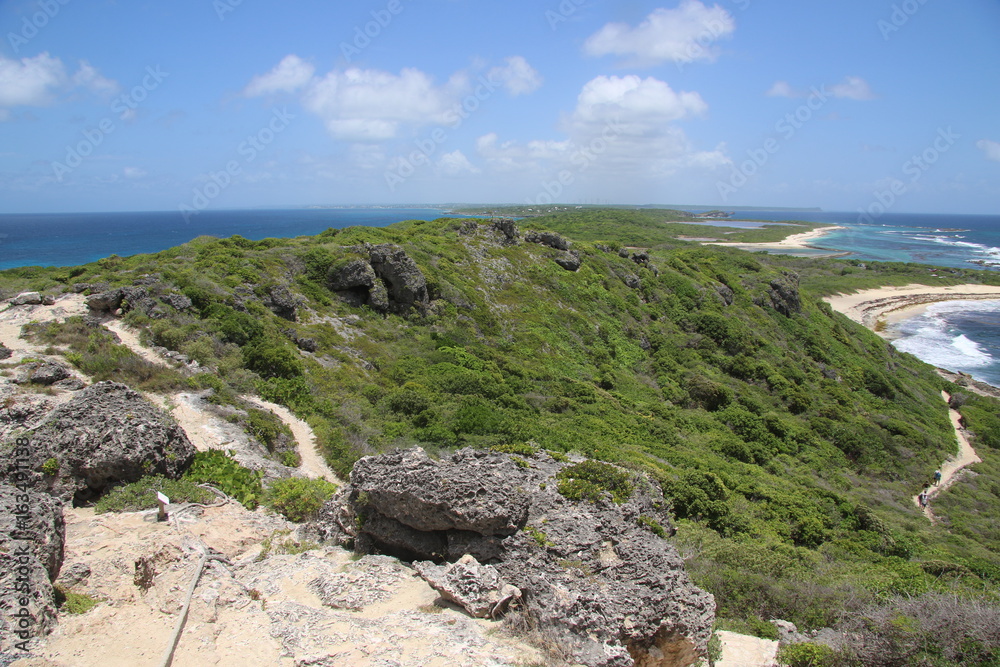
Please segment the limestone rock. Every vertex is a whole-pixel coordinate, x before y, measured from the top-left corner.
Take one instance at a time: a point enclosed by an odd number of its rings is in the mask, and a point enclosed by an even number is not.
[[[562,255],[555,258],[555,262],[568,271],[577,271],[582,264],[582,261],[580,255],[577,251],[567,251]]]
[[[488,565],[482,565],[471,555],[464,555],[456,562],[441,567],[426,561],[413,564],[415,568],[422,578],[426,581],[447,600],[456,603],[475,618],[495,618],[502,614],[512,601],[521,597],[521,590],[504,582],[495,568]]]
[[[286,320],[295,322],[297,319],[297,310],[302,302],[301,298],[292,294],[286,286],[282,285],[275,285],[268,290],[264,301],[264,305],[278,316]]]
[[[1,343],[0,344],[0,360],[8,359],[13,355],[13,351]]]
[[[483,613],[484,605],[457,593],[463,586],[442,583],[452,574],[465,582],[474,563],[494,567],[498,578],[523,592],[522,610],[532,625],[556,640],[578,663],[592,667],[692,665],[706,654],[715,608],[713,597],[692,585],[674,548],[648,527],[659,525],[664,533],[673,534],[659,485],[645,477],[635,476],[632,496],[620,506],[607,497],[597,502],[569,500],[558,493],[556,475],[565,465],[542,453],[531,459],[527,468],[515,464],[508,455],[467,449],[435,462],[419,448],[361,459],[352,472],[350,485],[326,506],[316,532],[344,543],[353,538],[355,548],[364,553],[388,553],[417,560],[460,561],[441,570],[427,563],[416,566],[440,590],[448,590],[474,614]]]
[[[420,447],[402,452],[364,458],[357,462],[351,474],[351,486],[370,509],[420,531],[466,530],[485,535],[509,535],[520,529],[527,517],[528,497],[511,482],[517,478],[518,468],[510,459],[468,449],[457,453],[449,460],[434,461]]]
[[[568,240],[556,233],[543,231],[544,232],[530,231],[525,234],[524,240],[527,242],[541,244],[555,249],[564,251],[569,250],[570,244]]]
[[[23,292],[11,299],[10,306],[31,305],[41,305],[43,302],[43,296],[38,292]]]
[[[135,481],[147,474],[158,474],[176,478],[191,464],[195,449],[181,428],[165,413],[148,402],[138,393],[119,383],[101,382],[89,387],[49,413],[39,425],[22,436],[30,441],[27,475],[36,488],[43,489],[63,500],[84,501],[115,483]],[[5,462],[0,465],[0,479],[10,479],[18,470],[13,462]],[[58,470],[43,473],[43,465],[54,458]]]
[[[123,296],[120,288],[91,295],[87,297],[86,302],[89,309],[99,312],[113,312],[121,306]]]
[[[409,257],[401,247],[393,244],[381,244],[369,247],[369,255],[371,267],[387,289],[391,309],[397,312],[406,312],[415,307],[423,309],[430,303],[426,280],[416,263]]]
[[[24,490],[0,483],[0,646],[8,646],[31,638],[48,634],[56,623],[56,608],[52,583],[58,575],[63,559],[65,539],[65,526],[60,502],[48,495],[31,489]],[[23,609],[26,615],[23,623],[13,617]]]
[[[800,312],[802,308],[799,290],[799,275],[791,272],[785,272],[781,278],[771,280],[768,288],[762,295],[753,300],[757,306],[770,306],[780,313],[789,317]]]
[[[46,360],[41,362],[29,362],[18,367],[16,375],[13,381],[16,383],[21,384],[30,382],[43,385],[51,385],[71,377],[70,371],[61,365]]]

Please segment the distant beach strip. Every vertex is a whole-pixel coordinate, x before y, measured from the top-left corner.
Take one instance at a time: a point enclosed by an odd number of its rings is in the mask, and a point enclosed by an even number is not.
[[[791,235],[780,241],[764,243],[742,243],[715,241],[705,241],[702,245],[713,245],[731,247],[751,251],[763,251],[775,253],[794,254],[805,252],[814,257],[836,257],[851,254],[847,252],[818,248],[811,244],[833,231],[844,229],[844,226],[832,225],[814,229],[809,231]],[[816,250],[823,251],[823,254],[816,254]]]

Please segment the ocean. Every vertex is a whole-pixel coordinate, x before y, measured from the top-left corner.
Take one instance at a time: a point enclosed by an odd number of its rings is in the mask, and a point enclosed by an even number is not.
[[[236,234],[252,239],[313,235],[330,228],[342,228],[355,225],[384,226],[407,219],[430,220],[451,215],[439,208],[326,208],[318,209],[205,211],[185,221],[179,212],[48,214],[0,214],[0,269],[34,265],[70,266],[94,261],[112,254],[128,255],[161,251],[203,235],[226,237]],[[802,221],[844,226],[814,242],[816,253],[847,252],[855,259],[924,263],[944,267],[1000,271],[1000,215],[943,215],[887,213],[863,225],[856,214],[819,211],[755,210],[739,212],[740,219],[781,222]],[[895,325],[895,346],[932,364],[969,374],[980,380],[1000,387],[1000,301],[955,301],[934,304],[924,313]],[[733,227],[748,227],[748,223],[732,221]]]

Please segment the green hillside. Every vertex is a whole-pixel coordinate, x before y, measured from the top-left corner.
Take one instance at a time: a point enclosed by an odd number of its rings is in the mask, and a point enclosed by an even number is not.
[[[149,273],[155,290],[187,295],[194,306],[181,311],[165,306],[152,317],[126,302],[126,321],[143,328],[150,342],[187,355],[215,372],[147,381],[214,389],[219,394],[251,392],[287,405],[313,425],[329,463],[344,476],[360,456],[419,444],[432,453],[463,446],[570,451],[646,471],[661,481],[678,520],[677,543],[697,583],[716,595],[720,616],[740,627],[759,627],[758,619],[783,618],[806,628],[829,626],[871,605],[938,593],[996,601],[1000,577],[1000,423],[995,400],[970,396],[962,409],[984,462],[942,497],[935,509],[943,522],[932,527],[909,500],[956,446],[941,391],[963,394],[926,365],[828,308],[819,298],[829,292],[926,279],[928,267],[773,256],[679,242],[677,235],[722,235],[743,241],[773,240],[789,233],[789,227],[744,232],[678,223],[673,212],[586,209],[522,220],[519,230],[549,230],[570,239],[580,268],[563,267],[571,253],[536,242],[512,242],[488,221],[412,221],[385,228],[330,230],[314,237],[260,240],[202,238],[161,253],[106,260],[73,269],[15,269],[0,273],[0,290],[70,289],[77,284],[129,285]],[[425,277],[430,304],[405,311],[346,303],[342,276],[367,255],[366,243],[399,245]],[[282,286],[298,304],[294,321],[275,315]],[[943,283],[995,281],[992,274],[954,270]],[[102,366],[110,377],[135,384],[124,364]],[[90,355],[112,356],[94,341]]]

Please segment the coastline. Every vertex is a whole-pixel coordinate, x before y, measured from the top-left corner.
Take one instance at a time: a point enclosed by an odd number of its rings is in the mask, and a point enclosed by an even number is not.
[[[823,298],[833,309],[871,330],[883,338],[890,341],[898,337],[892,326],[909,318],[920,315],[933,303],[963,300],[1000,300],[1000,287],[972,284],[938,287],[913,284],[901,287],[885,287],[861,291],[851,294],[837,294]],[[943,378],[980,395],[1000,398],[1000,388],[974,378],[966,373],[938,367],[937,372]]]
[[[822,298],[835,310],[874,331],[884,338],[891,339],[893,334],[882,327],[922,314],[930,304],[944,301],[1000,299],[1000,286],[969,284],[949,286],[931,286],[919,284],[911,284],[900,287],[891,286],[859,291],[852,294],[838,294]]]
[[[703,245],[713,245],[731,247],[750,251],[769,250],[807,250],[816,249],[811,243],[821,238],[831,232],[845,227],[837,225],[831,225],[804,232],[791,235],[781,241],[760,243],[744,243],[713,241],[709,242],[703,242]],[[831,250],[831,256],[846,254]]]

